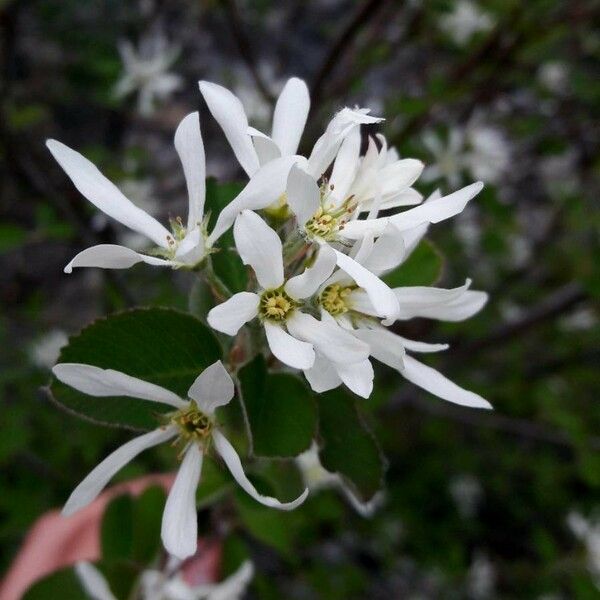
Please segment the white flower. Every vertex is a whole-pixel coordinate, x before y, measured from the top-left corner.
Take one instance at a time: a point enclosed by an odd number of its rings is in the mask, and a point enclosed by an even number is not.
[[[589,519],[577,512],[571,512],[567,518],[567,524],[573,533],[585,546],[587,553],[587,558],[588,568],[594,580],[596,587],[600,588],[600,519]]]
[[[497,183],[502,175],[506,173],[510,163],[510,146],[501,130],[473,119],[465,129],[454,127],[450,129],[447,144],[431,131],[425,132],[422,139],[424,145],[434,158],[433,164],[427,167],[423,174],[423,180],[429,182],[444,178],[451,187],[457,187],[461,183],[463,171],[467,171],[476,179],[493,184]]]
[[[489,31],[494,25],[494,21],[490,15],[482,10],[474,3],[468,0],[460,0],[454,4],[453,11],[440,17],[439,24],[441,29],[450,36],[453,41],[458,45],[465,45],[475,33]]]
[[[364,502],[357,497],[354,492],[343,480],[339,474],[327,471],[321,464],[319,457],[317,444],[314,441],[308,450],[296,457],[296,462],[301,472],[305,485],[311,492],[315,492],[321,489],[327,489],[331,488],[339,490],[343,494],[354,509],[363,517],[371,517],[381,505],[384,499],[382,492],[377,492],[369,501]]]
[[[319,288],[318,300],[323,320],[338,326],[369,345],[371,356],[400,372],[403,377],[442,399],[469,407],[490,408],[490,404],[475,393],[462,389],[432,368],[421,363],[406,353],[436,352],[447,349],[447,345],[419,342],[402,337],[386,329],[393,321],[381,314],[369,295],[348,265],[339,264],[341,268],[330,276]],[[470,317],[481,309],[487,301],[487,293],[469,290],[470,280],[462,286],[454,289],[445,289],[430,287],[400,287],[393,290],[400,306],[396,319],[402,320],[419,317],[450,321],[460,321]],[[355,245],[352,252],[354,259],[351,264],[359,264],[376,276],[381,276],[403,263],[425,233],[428,226],[422,225],[411,230],[399,231],[390,218],[376,241],[373,232],[368,232],[360,243]],[[304,372],[316,391],[324,391],[338,386],[341,382],[339,376],[321,367]],[[427,209],[431,205],[437,206],[440,199],[434,197],[423,204],[419,209]]]
[[[361,371],[368,356],[368,346],[350,334],[330,324],[320,321],[310,314],[302,311],[304,301],[312,297],[320,286],[330,275],[340,257],[348,258],[326,246],[320,248],[314,264],[302,273],[285,280],[282,253],[282,244],[277,234],[255,213],[246,210],[239,215],[234,225],[234,236],[237,249],[244,263],[250,265],[254,271],[259,289],[255,292],[240,292],[211,310],[208,315],[208,323],[215,329],[229,335],[235,335],[244,324],[258,317],[264,330],[270,350],[281,362],[293,368],[307,370],[314,366],[319,369],[319,363],[315,364],[316,353],[329,363],[336,372],[361,372],[368,381],[363,380],[362,388],[372,389],[373,370]],[[376,279],[363,268],[357,265],[367,280]]]
[[[254,575],[254,568],[251,561],[245,561],[238,570],[220,583],[191,585],[184,580],[179,571],[174,573],[155,570],[144,570],[140,577],[140,586],[141,600],[240,600]],[[80,561],[75,566],[75,572],[86,593],[94,600],[117,600],[111,590],[105,578],[95,566],[88,562]]]
[[[180,50],[178,46],[169,46],[165,37],[161,33],[147,35],[141,40],[138,51],[129,40],[120,43],[119,49],[124,69],[123,74],[115,86],[114,93],[117,98],[122,98],[138,91],[138,101],[137,106],[139,113],[146,116],[153,113],[156,103],[166,100],[173,92],[181,87],[184,78],[168,71],[178,57]]]
[[[198,376],[188,391],[188,400],[183,400],[171,391],[120,372],[83,364],[65,363],[54,366],[53,372],[57,379],[81,392],[96,396],[128,396],[168,405],[175,409],[166,416],[165,425],[131,440],[104,459],[74,490],[63,509],[63,515],[71,515],[90,503],[121,468],[144,450],[174,438],[182,444],[180,468],[167,499],[163,516],[161,535],[164,545],[168,552],[181,559],[191,556],[196,552],[197,540],[196,489],[199,483],[204,454],[212,444],[237,482],[254,499],[267,506],[283,510],[293,510],[305,500],[308,490],[292,502],[280,503],[277,499],[259,494],[244,473],[240,459],[232,445],[221,432],[215,418],[215,409],[228,403],[234,395],[234,384],[221,362],[217,361]]]
[[[61,349],[68,343],[68,338],[65,332],[58,329],[54,329],[35,341],[29,349],[30,360],[36,367],[48,369],[54,366],[59,357]]]
[[[85,157],[56,140],[47,140],[47,146],[54,157],[71,179],[75,186],[88,200],[107,215],[152,241],[158,247],[149,254],[143,254],[123,246],[112,244],[101,244],[82,251],[65,267],[65,272],[70,273],[74,267],[128,268],[140,262],[158,266],[193,267],[203,260],[215,242],[232,224],[239,211],[244,208],[252,208],[265,202],[272,202],[284,192],[290,167],[297,160],[293,157],[285,157],[274,161],[258,170],[241,192],[220,214],[211,233],[207,232],[204,217],[205,191],[205,157],[198,112],[186,116],[179,125],[175,134],[174,143],[182,164],[187,184],[189,207],[187,223],[178,218],[172,221],[171,233],[153,217],[135,205]]]
[[[548,61],[540,66],[537,73],[538,81],[549,91],[558,95],[563,95],[569,92],[569,71],[567,65],[561,61]]]
[[[496,582],[496,570],[493,564],[484,552],[477,551],[469,568],[467,576],[466,588],[470,598],[474,600],[483,600],[494,597]]]

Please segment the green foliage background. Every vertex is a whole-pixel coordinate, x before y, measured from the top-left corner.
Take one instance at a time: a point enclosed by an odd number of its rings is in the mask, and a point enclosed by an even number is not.
[[[58,328],[74,335],[95,318],[135,306],[167,306],[199,314],[205,296],[192,275],[139,267],[125,273],[82,270],[67,277],[61,269],[76,252],[91,243],[116,241],[123,231],[112,223],[94,221],[94,211],[71,187],[42,145],[46,137],[55,137],[86,153],[115,181],[150,178],[160,217],[185,214],[185,187],[172,145],[173,128],[185,112],[200,109],[215,205],[228,196],[240,174],[220,132],[201,103],[196,80],[206,79],[253,90],[258,77],[267,91],[245,99],[258,105],[255,122],[261,127],[261,108],[286,76],[299,75],[312,84],[313,114],[303,142],[308,148],[332,112],[344,104],[370,105],[388,119],[382,129],[402,155],[434,160],[421,139],[425,130],[447,139],[450,130],[478,119],[502,129],[510,147],[510,164],[498,181],[487,185],[467,219],[434,227],[396,284],[461,285],[467,275],[492,296],[487,308],[470,321],[453,325],[411,320],[400,331],[409,338],[451,342],[451,349],[430,362],[453,379],[489,399],[496,411],[488,414],[449,406],[409,385],[387,369],[377,373],[377,393],[359,405],[387,460],[385,505],[372,519],[360,518],[334,489],[314,495],[301,510],[286,515],[263,508],[232,488],[219,470],[206,466],[204,494],[225,493],[230,511],[215,512],[207,500],[199,525],[210,536],[219,520],[231,518],[232,533],[226,540],[225,562],[250,553],[259,571],[250,593],[256,598],[597,598],[584,547],[566,526],[570,511],[593,516],[600,508],[600,449],[598,279],[600,36],[592,24],[600,17],[598,3],[543,0],[479,2],[496,24],[461,47],[439,29],[439,18],[452,9],[452,1],[410,2],[141,2],[9,1],[0,2],[0,211],[0,344],[2,412],[0,423],[0,567],[6,570],[29,526],[45,511],[62,504],[74,486],[99,459],[129,437],[129,432],[97,426],[56,409],[42,389],[49,383],[49,370],[31,358],[42,334]],[[184,86],[150,118],[137,116],[133,99],[118,102],[111,92],[121,70],[117,42],[159,29],[183,49],[173,69],[184,77]],[[321,435],[344,416],[349,442],[367,453],[364,464],[350,464],[367,489],[376,489],[381,474],[369,460],[372,438],[352,437],[355,416],[344,408],[344,399],[333,393],[305,411],[305,423],[313,423],[319,407]],[[254,463],[258,483],[291,498],[301,483],[287,463],[266,464]],[[169,449],[155,449],[124,468],[118,480],[174,467]],[[296,439],[253,448],[258,456],[288,456],[307,444],[300,431]],[[474,566],[481,557],[494,568],[493,586],[481,596],[473,586]],[[542,66],[559,62],[567,74],[559,90],[549,90],[538,75]],[[245,271],[225,249],[216,259],[234,287],[244,282]],[[267,432],[272,420],[261,418],[261,393],[251,401],[250,427]],[[473,509],[456,501],[457,489],[475,490]],[[340,463],[343,446],[321,460],[332,467]],[[225,416],[235,426],[244,420],[238,405]],[[451,188],[442,181],[419,186],[423,192]],[[276,380],[265,393],[279,394],[286,381]],[[562,172],[548,159],[571,159]],[[288,389],[302,385],[292,377]]]

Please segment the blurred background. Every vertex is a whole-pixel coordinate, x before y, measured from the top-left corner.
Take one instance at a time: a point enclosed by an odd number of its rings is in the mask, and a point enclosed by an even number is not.
[[[274,99],[289,75],[303,77],[311,87],[312,111],[303,142],[308,149],[333,112],[345,105],[363,105],[387,119],[381,129],[402,155],[421,158],[428,166],[419,189],[448,191],[481,178],[487,188],[458,218],[430,229],[430,238],[444,258],[440,286],[459,286],[467,276],[492,297],[484,311],[467,323],[443,324],[417,319],[405,330],[408,337],[453,343],[447,356],[435,356],[435,364],[457,382],[484,395],[496,408],[492,413],[460,409],[433,398],[385,370],[379,375],[383,390],[363,405],[388,460],[386,504],[370,519],[361,518],[333,489],[317,495],[293,524],[250,511],[243,518],[247,541],[259,572],[250,593],[255,598],[535,598],[547,600],[600,597],[600,331],[598,327],[599,262],[600,2],[579,0],[455,0],[291,0],[287,2],[224,0],[89,0],[0,0],[0,345],[2,409],[0,423],[0,571],[6,570],[28,527],[43,512],[62,504],[76,481],[129,434],[86,423],[56,409],[40,391],[66,337],[105,313],[141,304],[186,307],[190,281],[185,273],[163,274],[142,266],[124,273],[81,269],[67,277],[61,270],[76,252],[94,243],[120,241],[134,248],[131,234],[96,212],[75,190],[43,146],[52,136],[85,153],[135,202],[161,219],[185,213],[185,184],[171,141],[177,123],[188,111],[200,110],[209,174],[221,180],[243,179],[232,153],[202,102],[196,82],[203,78],[227,85],[240,97],[255,127],[268,124]],[[146,454],[119,474],[120,480],[173,466],[160,452]]]

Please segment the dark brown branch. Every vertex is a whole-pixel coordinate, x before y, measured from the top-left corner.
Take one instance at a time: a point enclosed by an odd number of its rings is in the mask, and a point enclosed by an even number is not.
[[[246,65],[259,91],[266,101],[273,105],[275,101],[274,97],[263,80],[258,68],[253,50],[245,31],[244,25],[235,0],[220,0],[227,14],[227,19],[234,39],[238,48],[241,58]]]
[[[311,89],[311,99],[313,112],[317,112],[323,95],[323,89],[328,78],[337,65],[339,61],[346,51],[352,44],[354,39],[368,22],[373,18],[386,2],[383,0],[366,0],[356,11],[333,42],[315,76]]]

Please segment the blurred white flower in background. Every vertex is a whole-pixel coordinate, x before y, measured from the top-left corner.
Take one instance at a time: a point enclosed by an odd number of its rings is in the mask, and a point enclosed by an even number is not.
[[[477,551],[469,568],[467,576],[467,589],[468,597],[474,600],[483,600],[493,597],[495,589],[496,577],[496,571],[493,564],[484,552]]]
[[[542,179],[547,192],[553,197],[576,193],[579,186],[579,179],[577,173],[577,161],[578,155],[576,150],[572,148],[568,148],[559,154],[553,154],[539,160],[538,164],[539,174]]]
[[[193,585],[186,582],[178,569],[181,563],[171,558],[164,571],[154,570],[146,570],[142,572],[140,579],[140,596],[135,595],[142,600],[238,600],[242,597],[254,575],[254,567],[251,561],[246,561],[231,575],[220,583],[212,584],[201,584]],[[86,594],[94,600],[117,600],[103,574],[91,563],[82,561],[75,565],[75,572]]]
[[[587,554],[587,563],[588,569],[596,586],[600,589],[600,519],[596,517],[589,519],[577,512],[573,511],[567,517],[567,524],[574,535],[584,544]]]
[[[483,491],[480,483],[476,477],[470,474],[461,474],[451,479],[449,486],[449,491],[456,505],[458,511],[463,518],[473,518],[476,514],[483,496]]]
[[[382,504],[384,500],[384,495],[380,492],[376,493],[369,501],[365,502],[361,501],[350,487],[346,485],[342,478],[339,474],[327,471],[322,465],[319,458],[319,450],[317,445],[314,441],[309,450],[306,451],[295,458],[297,465],[300,470],[306,487],[313,493],[323,489],[336,489],[342,493],[357,513],[364,517],[371,517]]]
[[[493,19],[490,14],[481,10],[477,4],[468,0],[460,0],[454,4],[452,12],[445,14],[440,18],[439,23],[440,29],[446,33],[457,45],[464,45],[469,42],[474,34],[490,30],[495,24]]]
[[[538,80],[541,85],[549,91],[555,94],[561,95],[568,91],[569,77],[569,73],[567,65],[561,61],[548,61],[540,66],[537,73]]]
[[[152,115],[157,103],[165,101],[173,92],[180,88],[184,79],[179,75],[168,71],[179,56],[180,48],[175,45],[170,45],[162,32],[158,31],[146,35],[141,40],[137,50],[130,41],[123,41],[119,44],[119,48],[124,70],[114,89],[114,96],[120,99],[128,96],[134,92],[138,92],[137,105],[137,111],[144,116]]]
[[[432,182],[444,178],[450,187],[457,187],[461,184],[463,172],[467,172],[474,178],[495,185],[506,172],[510,162],[511,150],[510,145],[504,134],[499,128],[482,123],[478,117],[470,121],[465,128],[455,127],[450,128],[447,140],[442,139],[439,135],[430,130],[425,132],[422,137],[423,144],[433,157],[433,163],[424,170],[422,180],[426,182]]]
[[[37,367],[45,369],[50,369],[55,365],[60,355],[60,351],[68,342],[68,338],[66,333],[59,329],[53,329],[33,342],[29,349],[29,357],[32,364]]]

